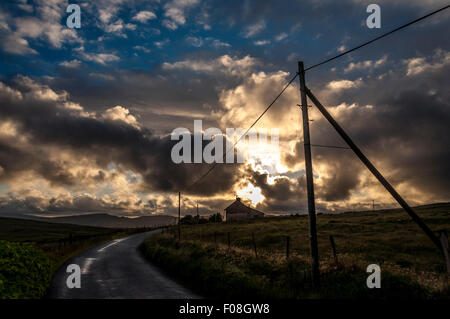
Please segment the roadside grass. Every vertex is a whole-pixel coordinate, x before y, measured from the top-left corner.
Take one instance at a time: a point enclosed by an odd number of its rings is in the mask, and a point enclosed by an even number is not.
[[[5,299],[28,298],[39,298],[44,294],[50,281],[51,271],[51,266],[50,261],[46,255],[40,250],[32,247],[23,246],[18,243],[13,243],[0,240],[0,298]]]
[[[64,262],[85,250],[101,243],[151,229],[144,228],[122,229],[103,228],[66,224],[59,224],[21,219],[5,218],[0,218],[0,299],[17,298],[21,299],[40,298],[44,297],[54,273],[59,269]]]
[[[149,238],[140,246],[144,255],[170,274],[201,294],[218,297],[234,297],[299,298],[450,298],[449,281],[443,256],[406,213],[400,210],[385,210],[373,212],[360,212],[318,216],[319,251],[321,267],[321,289],[314,289],[310,286],[309,259],[308,221],[306,217],[268,218],[252,221],[182,226],[182,241],[178,242],[176,229]],[[450,204],[416,207],[417,212],[434,232],[450,230]],[[370,264],[379,264],[382,270],[382,289],[368,289],[366,285],[366,267]],[[338,255],[338,264],[334,261],[329,238],[330,234],[334,236]],[[286,236],[290,236],[290,259],[285,260]],[[253,250],[252,232],[256,238],[257,258]],[[229,231],[232,249],[228,250],[227,236]]]

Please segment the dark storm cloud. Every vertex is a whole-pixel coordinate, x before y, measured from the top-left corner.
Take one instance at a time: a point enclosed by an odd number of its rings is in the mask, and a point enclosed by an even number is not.
[[[57,90],[65,90],[69,92],[72,99],[83,105],[87,111],[103,111],[108,108],[117,105],[121,105],[130,109],[134,114],[138,114],[140,121],[146,126],[151,127],[152,131],[158,134],[167,133],[177,127],[192,127],[194,119],[204,118],[204,126],[217,126],[216,120],[210,117],[211,112],[220,110],[221,106],[218,100],[218,93],[223,89],[228,89],[238,85],[242,78],[221,73],[220,78],[216,74],[206,73],[198,73],[187,70],[173,70],[167,71],[159,67],[153,70],[117,70],[109,69],[104,72],[111,77],[111,80],[99,80],[89,76],[89,70],[82,68],[78,70],[73,70],[69,75],[65,72],[56,79],[47,79],[47,84]],[[218,57],[216,53],[214,57],[210,54],[197,54],[196,58],[209,63]]]
[[[49,205],[45,207],[45,211],[50,213],[67,212],[91,212],[120,213],[121,211],[125,211],[130,207],[130,202],[126,200],[120,201],[109,202],[105,200],[92,197],[88,195],[79,195],[69,199],[50,198]]]
[[[286,177],[276,178],[273,184],[269,184],[268,179],[268,173],[261,173],[257,171],[253,171],[251,167],[247,166],[245,174],[246,180],[252,183],[256,187],[261,188],[262,195],[266,198],[262,203],[257,206],[257,208],[267,212],[278,213],[300,213],[305,206],[306,202],[306,180],[305,176],[300,176],[297,180],[293,180]]]
[[[377,158],[386,163],[388,167],[393,173],[390,174],[393,182],[398,183],[405,181],[427,193],[432,193],[438,198],[447,196],[450,189],[450,151],[448,147],[450,134],[450,105],[447,99],[443,100],[442,96],[430,95],[424,92],[419,87],[408,89],[393,97],[382,97],[377,107],[382,111],[376,121],[366,129],[362,135],[361,143],[371,150],[379,150]]]
[[[60,107],[59,102],[39,99],[24,95],[24,99],[17,99],[12,97],[7,90],[2,90],[0,97],[0,114],[3,119],[12,121],[17,124],[21,133],[29,139],[31,145],[43,145],[55,147],[62,151],[68,151],[76,156],[94,159],[97,165],[106,169],[109,164],[113,163],[141,174],[144,180],[143,189],[154,191],[173,191],[184,190],[196,180],[209,166],[205,164],[174,164],[171,158],[171,148],[177,141],[171,141],[169,136],[163,137],[154,136],[151,132],[146,129],[141,130],[120,121],[114,121],[74,115],[72,111]],[[11,147],[1,145],[0,164],[4,170],[4,179],[23,169],[35,170],[44,177],[55,183],[68,184],[75,183],[74,178],[50,161],[46,153],[33,154],[33,149],[28,151],[20,151]],[[186,191],[199,194],[212,194],[228,190],[237,179],[237,165],[220,165],[215,169],[214,178],[206,179],[194,189]]]
[[[13,146],[0,140],[0,165],[3,169],[3,174],[0,175],[0,181],[6,182],[17,174],[27,171],[34,171],[52,183],[62,185],[70,186],[76,184],[76,178],[62,166],[46,158],[46,154],[40,151],[34,151],[30,152]]]
[[[321,184],[315,184],[315,194],[318,199],[331,202],[349,199],[351,195],[351,190],[357,189],[360,185],[360,175],[363,171],[364,167],[358,160],[351,150],[316,147],[313,146],[311,150],[313,158],[313,166],[326,165],[329,176],[321,176]],[[333,132],[330,130],[324,130],[326,133],[317,129],[310,128],[315,139],[321,138],[324,143],[318,145],[324,145],[344,146],[343,142],[332,138]],[[284,157],[288,165],[292,166],[299,162],[303,162],[304,156],[304,148],[303,141],[296,143],[294,155],[288,154]],[[318,126],[326,127],[327,123],[321,122]]]

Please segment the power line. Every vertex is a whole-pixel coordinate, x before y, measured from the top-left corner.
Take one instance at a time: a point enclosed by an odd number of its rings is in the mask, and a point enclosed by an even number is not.
[[[387,36],[395,32],[405,28],[411,25],[427,18],[437,13],[447,9],[450,7],[450,5],[446,6],[414,20],[401,26],[394,29],[375,38],[371,40],[357,46],[342,53],[333,57],[316,64],[313,65],[305,69],[305,71],[311,70],[312,69],[329,62],[345,55],[363,47],[378,40]]]
[[[253,123],[245,132],[245,133],[241,135],[233,145],[232,147],[231,147],[224,153],[223,158],[224,159],[229,151],[235,147],[239,142],[257,123],[274,104],[278,99],[292,83],[296,78],[299,74],[297,72],[291,79],[284,87],[281,91],[275,98],[258,117]],[[218,162],[215,162],[202,176],[189,187],[188,186],[188,190],[196,185],[204,178],[217,166]]]

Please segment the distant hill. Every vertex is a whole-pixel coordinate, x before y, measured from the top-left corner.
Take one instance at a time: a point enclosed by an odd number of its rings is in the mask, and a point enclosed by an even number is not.
[[[0,217],[5,218],[24,219],[52,223],[60,223],[95,227],[118,228],[154,227],[155,226],[176,224],[177,218],[169,215],[154,215],[137,217],[137,218],[120,217],[104,213],[99,213],[80,215],[74,215],[62,217],[42,217],[17,213],[1,213]]]
[[[93,236],[107,236],[113,233],[117,229],[110,229],[97,227],[83,226],[85,225],[58,224],[41,221],[22,218],[10,218],[0,217],[0,240],[5,240],[19,242],[27,241],[36,242],[56,242],[61,239],[67,238],[71,234],[76,237],[82,236],[86,237]]]
[[[79,225],[112,228],[125,228],[148,227],[174,224],[177,220],[175,217],[166,215],[157,215],[145,216],[134,218],[120,217],[107,214],[89,214],[87,215],[76,215],[63,217],[45,218],[40,218],[38,220],[53,223],[58,223]]]

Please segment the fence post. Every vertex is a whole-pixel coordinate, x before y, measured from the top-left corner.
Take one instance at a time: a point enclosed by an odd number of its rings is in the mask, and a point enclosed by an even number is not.
[[[289,259],[290,241],[290,236],[286,236],[286,259]]]
[[[228,246],[228,250],[230,250],[231,246],[230,232],[227,232],[227,236]]]
[[[255,256],[255,257],[259,257],[257,255],[257,250],[255,238],[253,231],[252,233],[252,239],[253,245]]]
[[[440,234],[440,239],[442,246],[443,251],[446,262],[447,270],[447,271],[450,276],[450,260],[449,243],[447,235],[445,231],[442,231]]]
[[[335,263],[338,264],[338,258],[337,256],[335,244],[333,235],[330,235],[329,237],[333,252],[333,255]]]

